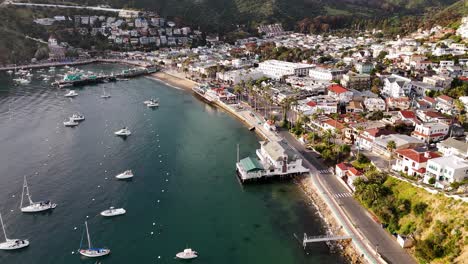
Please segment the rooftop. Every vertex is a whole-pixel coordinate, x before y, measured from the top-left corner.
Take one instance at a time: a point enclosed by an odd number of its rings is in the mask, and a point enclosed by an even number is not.
[[[272,159],[278,161],[278,160],[282,160],[284,156],[287,156],[289,161],[292,161],[298,159],[298,156],[295,150],[292,149],[286,142],[282,141],[272,141],[268,142],[262,141],[260,143]]]
[[[449,138],[445,140],[438,143],[438,145],[440,145],[444,147],[453,148],[454,148],[461,152],[462,153],[468,153],[468,143],[451,138]]]
[[[333,92],[337,94],[339,94],[344,93],[349,91],[345,88],[339,85],[331,85],[328,89],[328,90]]]
[[[440,155],[434,152],[429,151],[425,152],[419,152],[414,149],[400,149],[402,150],[398,150],[395,152],[401,155],[418,163],[422,163],[427,162],[427,160],[440,157]]]
[[[446,157],[442,157],[431,159],[431,162],[437,163],[438,164],[442,166],[440,167],[449,167],[455,169],[467,168],[468,166],[468,162],[456,156],[444,156]]]

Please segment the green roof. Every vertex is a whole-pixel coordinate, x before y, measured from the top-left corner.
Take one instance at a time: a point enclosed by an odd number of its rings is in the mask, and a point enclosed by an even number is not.
[[[247,172],[263,170],[265,169],[263,167],[257,159],[249,157],[240,160],[240,164]]]

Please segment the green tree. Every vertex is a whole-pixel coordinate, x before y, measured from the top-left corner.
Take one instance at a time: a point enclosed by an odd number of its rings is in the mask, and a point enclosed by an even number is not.
[[[393,156],[393,152],[396,148],[396,144],[395,141],[392,140],[387,143],[387,149],[390,153],[389,164],[389,170],[392,168],[390,168],[391,166],[391,161]]]

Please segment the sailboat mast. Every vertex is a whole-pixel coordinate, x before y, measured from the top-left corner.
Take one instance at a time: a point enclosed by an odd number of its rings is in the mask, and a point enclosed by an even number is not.
[[[89,249],[93,248],[91,246],[91,242],[88,228],[87,221],[85,221],[86,230],[88,243],[88,249]]]
[[[21,201],[20,206],[20,210],[23,206],[23,201],[24,193],[25,185],[26,177],[24,177],[24,180],[22,190]]]
[[[28,198],[29,202],[30,205],[34,204],[33,203],[30,195],[28,186],[27,181],[25,176],[24,178],[24,185],[23,189],[26,188],[26,194]]]
[[[0,220],[2,227],[5,239],[5,241],[9,241],[8,240],[5,229],[3,221],[1,214],[0,212]]]

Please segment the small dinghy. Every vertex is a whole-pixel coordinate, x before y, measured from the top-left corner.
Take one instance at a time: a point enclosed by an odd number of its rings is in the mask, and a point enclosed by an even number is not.
[[[107,217],[111,217],[125,214],[126,212],[126,210],[122,208],[117,208],[111,207],[107,210],[105,210],[100,213],[102,216]]]
[[[63,96],[68,97],[74,97],[78,95],[78,93],[76,91],[72,90],[71,90]]]
[[[79,123],[74,120],[71,118],[70,117],[68,121],[64,121],[63,124],[67,127],[73,127],[78,125]]]
[[[114,133],[115,135],[125,137],[131,135],[131,131],[128,128],[124,127],[123,128],[119,130]]]
[[[126,170],[126,171],[115,176],[117,179],[121,179],[121,180],[133,178],[134,175],[133,174],[132,170]]]
[[[183,259],[193,259],[198,257],[198,253],[197,252],[192,250],[191,248],[186,248],[188,249],[184,249],[184,251],[176,254],[176,258]]]
[[[85,119],[84,115],[83,115],[79,113],[77,113],[73,114],[70,118],[70,120],[72,120],[76,122],[82,121],[86,120]]]

